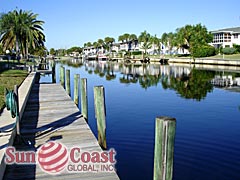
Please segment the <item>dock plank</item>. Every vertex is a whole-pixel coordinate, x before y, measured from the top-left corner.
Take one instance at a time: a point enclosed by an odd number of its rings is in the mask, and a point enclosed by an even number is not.
[[[28,146],[22,143],[15,142],[14,144],[17,150],[35,150],[43,144],[50,140],[54,140],[63,144],[69,149],[73,147],[79,147],[83,150],[90,151],[102,151],[94,135],[83,117],[74,103],[62,87],[58,84],[35,84],[32,89],[21,123],[21,131],[22,135],[26,140],[30,140],[34,147]],[[6,170],[4,175],[4,179],[35,179],[44,180],[55,179],[74,180],[78,179],[85,180],[118,180],[119,178],[115,172],[102,172],[94,173],[90,172],[78,173],[70,173],[65,170],[59,174],[55,175],[50,175],[42,171],[39,165],[16,165],[7,165]]]

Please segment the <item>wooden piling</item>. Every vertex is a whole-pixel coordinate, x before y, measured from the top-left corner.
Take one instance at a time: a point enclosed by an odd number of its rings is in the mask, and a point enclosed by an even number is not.
[[[98,142],[100,146],[104,149],[107,149],[106,138],[106,123],[105,116],[106,118],[105,107],[105,100],[104,87],[102,86],[95,86],[94,89],[94,97],[95,113],[97,121],[98,137]]]
[[[70,81],[70,70],[68,70],[70,69],[66,70],[66,91],[69,96],[71,95]]]
[[[74,102],[78,107],[79,101],[79,89],[80,75],[79,74],[75,74],[74,77]]]
[[[16,96],[16,109],[17,107],[16,112],[16,131],[17,135],[20,135],[20,121],[19,106],[19,102],[18,98],[19,100],[18,95],[18,85],[15,85],[14,88],[14,92]]]
[[[56,83],[56,63],[53,59],[52,64],[52,83]]]
[[[88,108],[87,93],[87,80],[86,78],[82,78],[81,81],[80,90],[81,88],[81,110],[82,114],[86,121],[88,118]]]
[[[175,118],[167,117],[158,117],[157,119],[156,117],[155,134],[155,142],[154,163],[154,176],[153,180],[172,180],[173,168],[174,147],[175,132],[176,124],[176,120]]]
[[[60,68],[60,82],[63,87],[64,89],[65,87],[65,69],[62,65]]]

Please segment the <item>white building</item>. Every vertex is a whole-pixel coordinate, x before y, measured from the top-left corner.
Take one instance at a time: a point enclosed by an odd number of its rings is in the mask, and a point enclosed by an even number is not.
[[[213,42],[211,43],[210,44],[217,48],[219,48],[221,45],[223,48],[228,47],[233,47],[233,43],[234,44],[240,45],[240,27],[233,27],[235,28],[230,28],[222,29],[214,31],[211,31],[212,35],[213,33],[214,39],[213,37]]]

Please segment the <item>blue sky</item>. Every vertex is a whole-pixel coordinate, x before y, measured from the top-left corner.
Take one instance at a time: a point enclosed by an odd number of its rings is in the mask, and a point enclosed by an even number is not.
[[[32,12],[39,14],[38,19],[45,21],[44,28],[44,32],[46,36],[46,44],[47,48],[69,48],[73,46],[82,46],[87,41],[93,42],[101,38],[108,36],[114,37],[117,41],[118,36],[125,33],[132,33],[139,35],[142,31],[146,30],[152,35],[156,34],[159,38],[165,32],[174,32],[176,28],[181,27],[187,24],[195,24],[200,23],[206,26],[210,30],[214,30],[222,28],[233,27],[240,26],[240,0],[234,0],[223,1],[215,0],[145,0],[95,0],[36,0],[0,0],[0,12],[6,13],[17,8],[25,10],[32,10]]]

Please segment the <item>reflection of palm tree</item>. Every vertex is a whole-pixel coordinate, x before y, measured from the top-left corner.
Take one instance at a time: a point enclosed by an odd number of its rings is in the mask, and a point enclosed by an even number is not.
[[[106,80],[110,81],[116,78],[116,75],[107,74],[106,76]]]
[[[146,89],[152,86],[157,86],[161,78],[161,76],[159,75],[151,75],[147,74],[143,76],[142,75],[139,79],[139,82],[142,88]]]
[[[125,77],[125,73],[123,76],[124,77],[119,78],[120,82],[120,83],[129,84],[130,83],[129,76],[128,74],[126,79]]]

